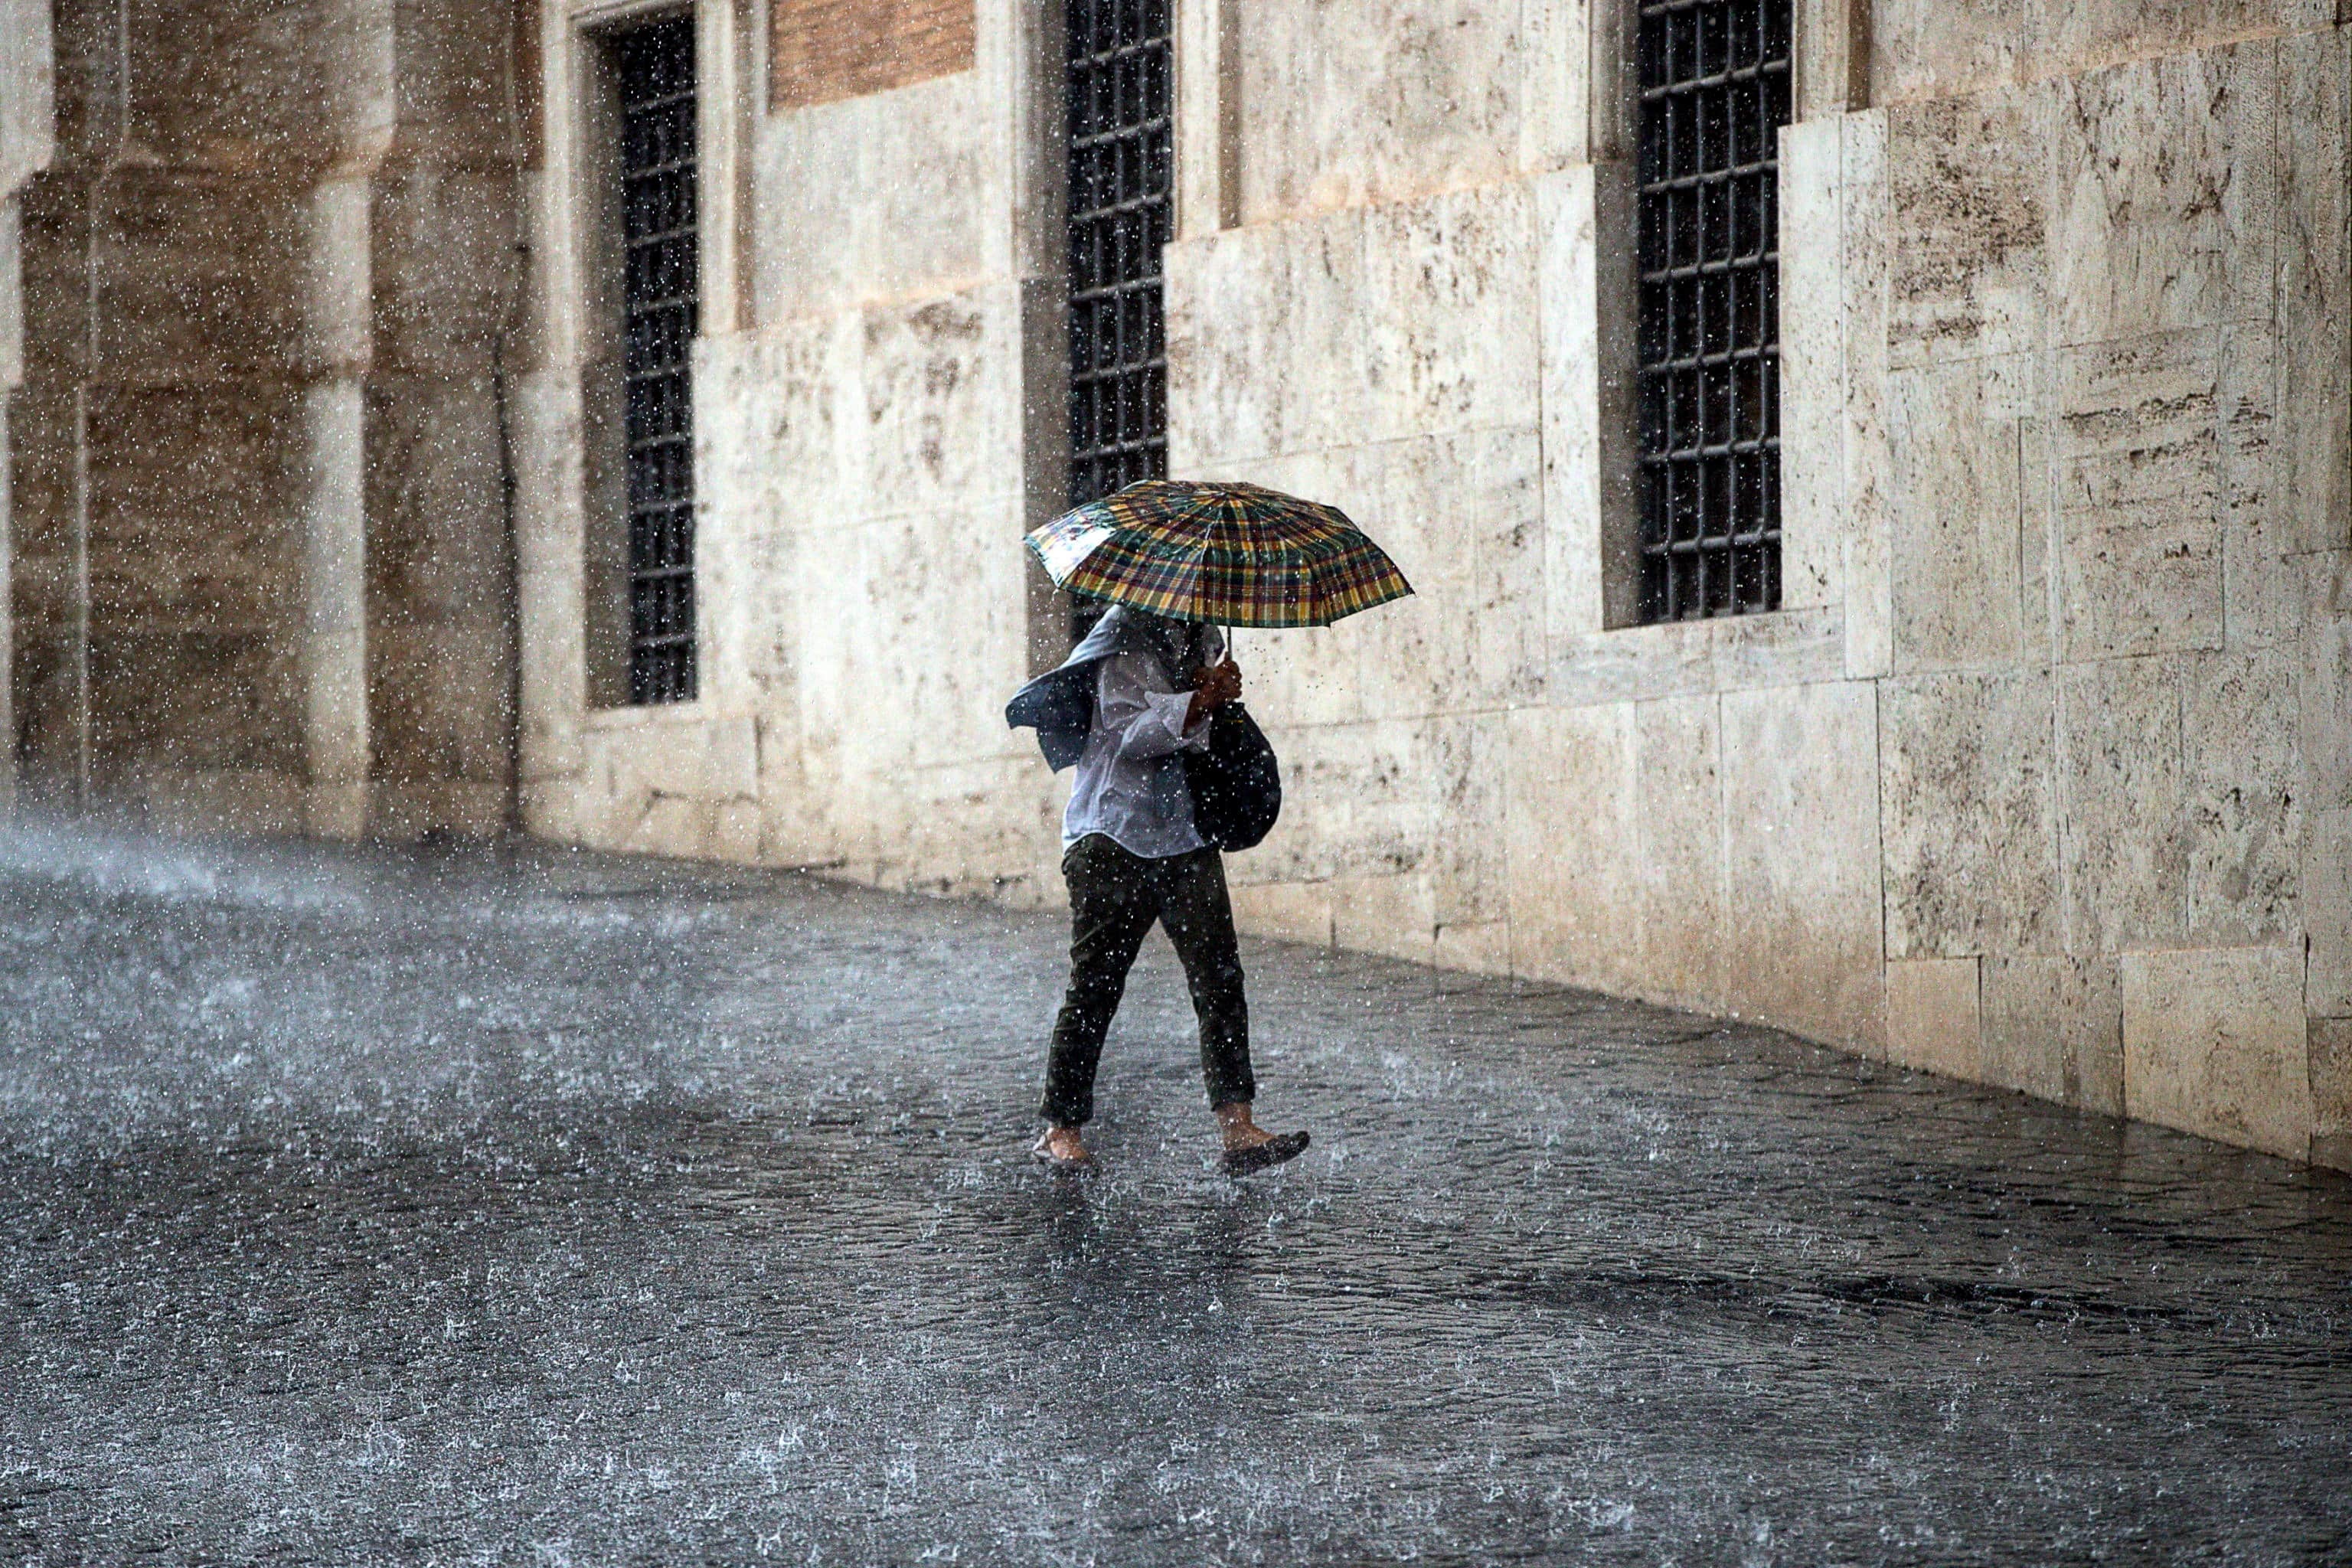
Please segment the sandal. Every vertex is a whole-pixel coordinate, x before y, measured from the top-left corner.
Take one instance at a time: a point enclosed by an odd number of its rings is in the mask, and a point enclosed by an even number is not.
[[[1244,1148],[1225,1150],[1222,1157],[1222,1171],[1230,1177],[1242,1177],[1293,1159],[1308,1147],[1311,1136],[1305,1130],[1276,1135],[1264,1143]]]
[[[1090,1154],[1080,1158],[1072,1158],[1059,1154],[1053,1150],[1047,1135],[1042,1133],[1033,1145],[1030,1153],[1032,1158],[1059,1174],[1090,1174],[1095,1167]]]

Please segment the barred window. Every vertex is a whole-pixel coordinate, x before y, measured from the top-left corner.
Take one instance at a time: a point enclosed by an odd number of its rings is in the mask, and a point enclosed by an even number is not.
[[[1066,97],[1068,144],[1067,226],[1069,277],[1069,504],[1077,505],[1166,471],[1166,370],[1161,250],[1172,233],[1172,50],[1169,0],[1066,0]]]
[[[1641,619],[1652,622],[1769,611],[1780,604],[1777,132],[1790,119],[1790,0],[1634,0],[1638,13],[1638,437],[1641,531]]]
[[[638,704],[689,700],[696,696],[694,488],[690,347],[698,328],[699,272],[697,220],[697,110],[694,21],[690,14],[623,30],[613,38],[613,60],[619,85],[621,206],[624,277],[622,291],[629,581],[629,699]]]

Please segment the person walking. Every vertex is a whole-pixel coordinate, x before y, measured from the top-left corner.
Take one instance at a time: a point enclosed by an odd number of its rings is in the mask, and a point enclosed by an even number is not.
[[[1210,1106],[1222,1127],[1223,1170],[1238,1176],[1294,1158],[1310,1142],[1307,1131],[1272,1134],[1256,1125],[1244,984],[1222,856],[1198,828],[1181,753],[1207,746],[1212,714],[1241,695],[1242,677],[1218,630],[1114,605],[1060,668],[1032,683],[1013,703],[1013,721],[1061,694],[1070,717],[1087,706],[1072,686],[1090,687],[1092,699],[1064,820],[1064,869],[1072,911],[1071,973],[1050,1042],[1035,1158],[1062,1171],[1082,1171],[1092,1163],[1081,1130],[1094,1115],[1093,1089],[1103,1043],[1142,942],[1155,922],[1163,927],[1183,967],[1198,1019],[1202,1068]]]
[[[1280,811],[1281,788],[1272,749],[1239,704],[1243,679],[1218,626],[1318,626],[1412,594],[1396,565],[1337,509],[1248,484],[1149,479],[1081,505],[1029,533],[1025,542],[1057,586],[1111,605],[1060,667],[1024,685],[1005,711],[1009,725],[1034,728],[1049,766],[1077,769],[1062,832],[1073,923],[1071,975],[1050,1042],[1035,1158],[1062,1172],[1085,1172],[1092,1163],[1084,1138],[1102,1045],[1141,942],[1154,923],[1163,926],[1184,968],[1198,1019],[1206,1097],[1222,1128],[1223,1170],[1237,1177],[1294,1158],[1309,1145],[1307,1132],[1270,1133],[1256,1125],[1244,981],[1220,847],[1246,850],[1266,836]]]

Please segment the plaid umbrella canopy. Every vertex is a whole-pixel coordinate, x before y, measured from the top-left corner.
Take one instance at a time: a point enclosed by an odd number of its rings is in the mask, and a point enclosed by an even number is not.
[[[1075,509],[1028,534],[1027,542],[1057,586],[1178,619],[1250,628],[1319,626],[1413,592],[1392,561],[1338,509],[1254,485],[1151,479]]]

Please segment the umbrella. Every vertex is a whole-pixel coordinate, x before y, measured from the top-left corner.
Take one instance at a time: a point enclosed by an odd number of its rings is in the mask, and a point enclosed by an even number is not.
[[[1075,509],[1028,534],[1027,542],[1057,586],[1178,619],[1256,628],[1322,626],[1413,592],[1392,561],[1338,509],[1254,485],[1151,479]]]

